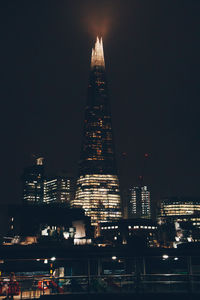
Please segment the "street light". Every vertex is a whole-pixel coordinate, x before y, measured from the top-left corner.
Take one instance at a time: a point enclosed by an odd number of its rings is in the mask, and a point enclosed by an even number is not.
[[[178,259],[178,257],[176,257],[173,259],[177,261]]]
[[[56,257],[51,257],[51,261],[55,261],[56,259]]]

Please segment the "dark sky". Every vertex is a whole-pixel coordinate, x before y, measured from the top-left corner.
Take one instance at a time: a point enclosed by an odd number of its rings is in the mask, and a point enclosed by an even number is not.
[[[86,99],[91,49],[97,33],[103,35],[107,74],[110,93],[117,159],[122,187],[137,184],[137,178],[143,171],[145,182],[151,189],[154,202],[165,195],[200,196],[200,174],[200,120],[199,90],[200,22],[200,1],[184,0],[177,1],[113,0],[100,1],[90,0],[72,0],[12,1],[0,1],[1,21],[0,31],[1,41],[1,117],[1,203],[20,202],[21,184],[20,177],[25,167],[33,163],[32,154],[43,154],[48,172],[55,172],[61,169],[76,175],[80,149],[81,136]],[[151,153],[144,169],[144,153]],[[127,156],[122,156],[121,152],[126,152]]]

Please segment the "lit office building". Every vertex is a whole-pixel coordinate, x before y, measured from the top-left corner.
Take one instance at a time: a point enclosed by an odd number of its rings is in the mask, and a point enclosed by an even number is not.
[[[48,204],[53,203],[58,203],[66,204],[70,205],[71,200],[74,198],[74,179],[62,172],[58,175],[48,178],[44,175],[44,171],[43,158],[38,158],[35,165],[27,168],[25,168],[22,178],[23,186],[23,202],[33,204],[40,204],[44,203]]]
[[[128,191],[126,193],[126,198],[128,210],[128,217],[131,218],[151,218],[151,210],[150,193],[146,185],[141,187],[135,187],[128,189]]]
[[[43,202],[44,190],[44,171],[43,158],[37,158],[36,160],[36,164],[33,166],[25,168],[24,172],[22,176],[23,188],[23,202],[27,203],[40,204]]]
[[[119,184],[117,173],[113,141],[110,106],[107,88],[107,83],[105,75],[105,65],[104,60],[103,45],[102,40],[97,39],[94,49],[92,51],[90,78],[89,81],[87,103],[85,113],[84,129],[79,168],[79,173],[75,198],[72,202],[72,207],[81,207],[84,209],[87,216],[91,217],[92,225],[98,225],[99,222],[112,221],[117,220],[121,218],[121,210]]]
[[[160,211],[160,217],[188,215],[190,215],[200,213],[200,198],[187,198],[183,197],[177,198],[179,197],[171,197],[169,198],[165,198],[161,200]]]
[[[58,176],[49,179],[45,179],[44,184],[44,203],[61,203],[70,205],[70,201],[72,200],[74,188],[73,184],[73,180],[71,177],[63,176]]]
[[[172,240],[174,248],[178,245],[183,243],[194,242],[200,242],[200,198],[170,197],[161,199],[160,206],[160,210],[158,218],[158,221],[161,226],[165,226],[168,224],[173,224],[174,228],[174,235]]]

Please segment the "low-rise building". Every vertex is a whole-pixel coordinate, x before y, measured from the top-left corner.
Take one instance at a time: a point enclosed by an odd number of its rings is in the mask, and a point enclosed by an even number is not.
[[[100,235],[102,239],[102,244],[114,244],[112,245],[135,243],[140,243],[144,246],[153,247],[158,245],[157,236],[157,223],[149,219],[145,219],[141,218],[142,219],[123,219],[116,222],[106,222],[100,224]]]
[[[24,244],[52,242],[67,242],[73,244],[84,244],[91,243],[91,239],[93,236],[93,232],[90,223],[90,218],[85,215],[83,209],[72,209],[62,204],[45,204],[38,206],[28,204],[23,205],[9,205],[9,227],[8,236],[11,237],[11,244],[18,243]]]

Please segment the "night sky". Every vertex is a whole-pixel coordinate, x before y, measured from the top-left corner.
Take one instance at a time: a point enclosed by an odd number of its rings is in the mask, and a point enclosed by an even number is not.
[[[154,203],[164,196],[200,196],[200,133],[199,77],[200,35],[200,1],[184,0],[177,1],[113,0],[100,1],[76,0],[10,1],[0,1],[1,21],[0,31],[1,41],[1,94],[1,203],[19,203],[22,189],[20,177],[24,167],[34,164],[33,154],[44,155],[47,173],[54,173],[62,169],[75,176],[77,171],[87,91],[91,50],[97,34],[103,36],[107,75],[109,86],[117,160],[122,188],[138,184],[138,176],[144,174],[144,182],[150,187]],[[144,153],[149,153],[149,158],[144,162]]]

